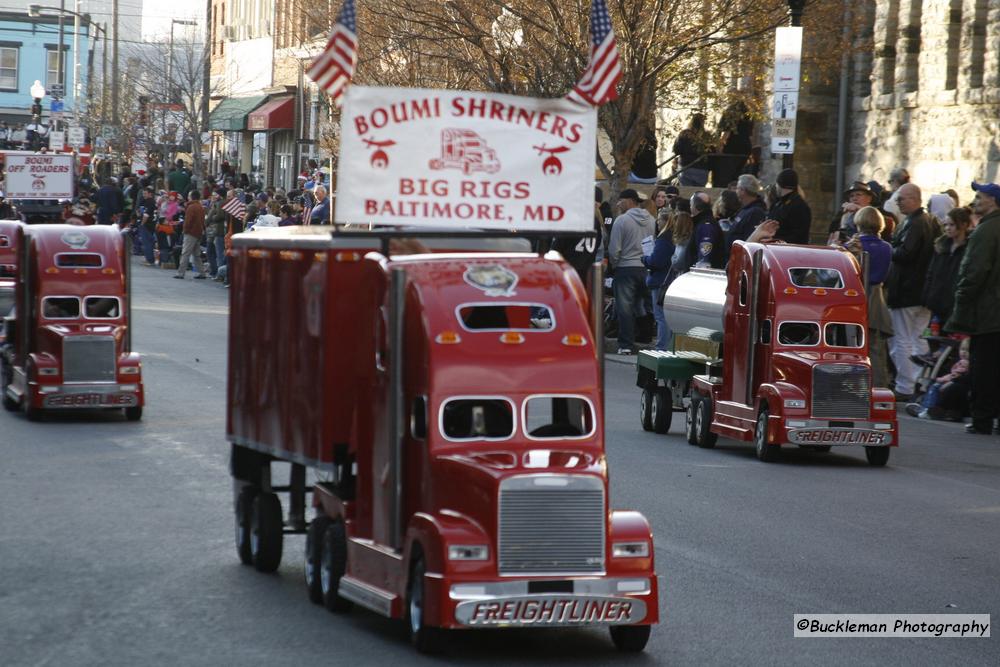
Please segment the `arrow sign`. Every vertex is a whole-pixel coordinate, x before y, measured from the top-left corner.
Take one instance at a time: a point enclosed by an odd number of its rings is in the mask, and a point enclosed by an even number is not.
[[[795,142],[793,138],[781,137],[771,137],[771,153],[775,155],[792,154],[794,151]]]

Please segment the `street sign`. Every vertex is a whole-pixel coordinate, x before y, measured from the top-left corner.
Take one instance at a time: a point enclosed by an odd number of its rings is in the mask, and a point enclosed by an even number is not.
[[[86,132],[84,127],[78,126],[70,126],[67,130],[67,144],[76,148],[81,147],[86,144]]]
[[[796,119],[777,118],[772,120],[772,137],[781,138],[794,138],[795,135]]]
[[[58,98],[62,97],[64,93],[64,89],[62,84],[56,84],[52,85],[48,91],[49,95],[50,95],[54,98]],[[53,100],[54,103],[56,100]]]
[[[771,141],[771,154],[790,154],[794,153],[794,147],[795,141],[793,137],[776,137],[772,136]]]
[[[802,27],[780,27],[776,29],[775,42],[774,71],[774,92],[794,92],[799,90],[800,82],[802,41]]]
[[[52,99],[50,102],[50,113],[61,113],[64,109],[64,104],[62,100],[56,99]]]
[[[776,92],[773,97],[772,114],[772,119],[790,119],[795,120],[798,106],[798,98],[799,94],[796,92]]]
[[[49,132],[49,146],[50,150],[61,150],[65,147],[66,140],[65,132],[60,130],[53,130]]]
[[[107,139],[112,140],[116,139],[118,134],[117,127],[110,125],[106,125],[101,127],[101,135]]]

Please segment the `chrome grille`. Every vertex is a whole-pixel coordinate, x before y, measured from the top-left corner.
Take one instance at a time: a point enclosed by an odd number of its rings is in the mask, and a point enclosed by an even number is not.
[[[116,359],[114,338],[110,336],[72,336],[64,339],[63,344],[63,381],[68,382],[114,382],[116,378]]]
[[[813,370],[812,416],[820,418],[868,419],[870,415],[870,371],[866,366],[851,364],[818,364]]]
[[[526,475],[503,480],[500,485],[498,551],[499,570],[501,574],[567,574],[604,572],[605,548],[605,515],[604,484],[600,478],[587,476],[551,475]]]

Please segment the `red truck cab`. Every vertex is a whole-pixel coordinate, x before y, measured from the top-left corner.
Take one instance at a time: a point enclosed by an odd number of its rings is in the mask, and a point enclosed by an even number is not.
[[[688,417],[689,437],[702,446],[712,446],[717,435],[754,443],[758,459],[774,461],[782,444],[794,444],[826,452],[833,446],[862,446],[871,465],[886,465],[891,447],[899,446],[894,397],[890,389],[872,387],[866,299],[862,268],[852,255],[836,249],[779,244],[734,244],[727,272],[722,329],[724,333],[721,372],[694,376]],[[668,295],[667,319],[671,317]]]
[[[5,318],[6,341],[2,356],[2,399],[7,410],[21,409],[31,421],[40,418],[45,411],[74,408],[121,408],[129,421],[142,418],[143,388],[139,355],[131,351],[129,276],[125,243],[116,228],[103,226],[37,225],[19,227],[17,238],[17,281],[14,313]]]
[[[17,269],[17,243],[22,225],[19,221],[0,220],[0,350],[4,346],[6,339],[3,323],[3,319],[11,312],[14,306]]]
[[[658,617],[658,593],[650,526],[638,512],[610,510],[604,448],[601,373],[592,325],[590,298],[574,271],[561,258],[522,252],[454,252],[388,256],[374,250],[380,243],[302,227],[236,236],[229,374],[230,419],[238,549],[242,561],[267,571],[279,567],[282,533],[306,532],[306,581],[311,599],[337,612],[355,604],[406,622],[417,648],[432,651],[445,636],[442,629],[595,625],[610,627],[614,643],[624,650],[642,650]],[[307,523],[303,505],[306,466],[322,480],[310,489],[316,517]],[[271,486],[271,464],[292,462],[288,487]],[[282,344],[269,343],[268,320],[281,320],[289,333]],[[276,490],[289,490],[288,521],[284,521]]]

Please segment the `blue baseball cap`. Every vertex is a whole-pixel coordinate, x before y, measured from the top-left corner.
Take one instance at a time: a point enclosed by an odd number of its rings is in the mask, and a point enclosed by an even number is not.
[[[1000,204],[1000,185],[993,183],[980,184],[973,181],[972,188],[975,191],[980,192],[992,197]]]

